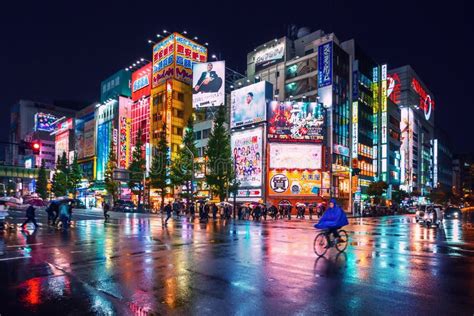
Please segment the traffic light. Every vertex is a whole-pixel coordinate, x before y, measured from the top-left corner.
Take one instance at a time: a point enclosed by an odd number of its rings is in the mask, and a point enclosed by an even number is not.
[[[39,155],[40,153],[41,145],[39,141],[34,141],[30,143],[31,145],[30,149],[31,148],[34,155]]]

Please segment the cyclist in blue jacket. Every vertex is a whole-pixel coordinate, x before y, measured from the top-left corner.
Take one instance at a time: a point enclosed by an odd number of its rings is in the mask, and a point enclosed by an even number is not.
[[[348,225],[348,220],[346,215],[344,211],[337,205],[336,201],[333,197],[329,203],[329,207],[324,213],[318,223],[314,225],[315,228],[320,229],[327,229],[329,234],[333,234],[336,239],[340,237],[338,231],[342,226]]]

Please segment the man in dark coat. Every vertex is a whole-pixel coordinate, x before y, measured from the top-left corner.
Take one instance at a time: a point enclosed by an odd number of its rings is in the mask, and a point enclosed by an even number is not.
[[[35,230],[38,226],[38,225],[35,218],[35,207],[31,205],[30,204],[26,210],[26,219],[22,225],[21,226],[24,230],[28,222],[32,222],[34,224],[35,228]]]
[[[166,213],[166,217],[164,225],[167,225],[168,220],[171,218],[172,213],[172,209],[171,202],[170,202],[165,206],[164,210]]]
[[[213,69],[213,65],[212,63],[208,63],[207,67],[207,71],[202,73],[201,76],[196,85],[193,89],[193,93],[195,94],[200,92],[207,93],[213,93],[218,92],[222,85],[222,78],[218,77],[217,73],[216,72],[211,69]]]

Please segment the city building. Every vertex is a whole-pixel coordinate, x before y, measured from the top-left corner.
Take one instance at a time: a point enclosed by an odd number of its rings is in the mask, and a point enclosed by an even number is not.
[[[416,73],[411,66],[407,65],[389,71],[387,78],[387,96],[396,104],[401,108],[401,121],[400,125],[401,133],[400,162],[400,188],[408,192],[416,191],[423,195],[427,195],[434,186],[433,177],[433,151],[434,129],[435,100],[434,96]]]
[[[54,136],[50,134],[54,131],[57,120],[66,117],[74,117],[75,113],[75,104],[60,106],[27,100],[20,100],[10,108],[10,117],[9,142],[17,144],[21,141],[28,139],[33,140],[38,140],[46,145],[45,149],[40,151],[39,160],[37,156],[34,165],[40,165],[42,159],[50,167],[55,167],[55,157],[51,157],[51,153],[55,151],[51,146],[54,142]],[[10,165],[21,166],[25,166],[25,157],[19,154],[18,145],[11,145],[6,148],[5,162]]]
[[[153,146],[157,146],[160,133],[164,131],[169,145],[172,158],[176,153],[181,143],[185,126],[192,113],[192,70],[193,64],[207,61],[207,48],[185,37],[178,33],[173,33],[153,46],[152,88],[151,91],[151,100],[150,141]]]
[[[470,197],[472,200],[474,197],[474,156],[471,152],[471,154],[455,154],[453,161],[453,192],[459,196],[465,198]]]
[[[96,161],[96,126],[95,115],[97,103],[93,103],[77,112],[75,120],[75,148],[78,162],[82,170],[83,177],[89,181],[93,181],[96,177],[95,169]]]
[[[440,188],[448,192],[451,192],[454,184],[453,181],[453,156],[450,145],[451,143],[449,138],[447,134],[440,128],[436,126],[435,133],[435,138],[433,141],[433,183],[435,188]]]
[[[131,88],[130,90],[131,73],[123,69],[117,72],[105,80],[101,84],[101,92],[100,103],[96,105],[95,119],[96,123],[96,180],[103,181],[107,162],[110,150],[110,146],[112,146],[117,158],[117,164],[118,168],[127,168],[130,150],[129,136],[127,139],[127,131],[129,131],[129,122],[131,103]]]

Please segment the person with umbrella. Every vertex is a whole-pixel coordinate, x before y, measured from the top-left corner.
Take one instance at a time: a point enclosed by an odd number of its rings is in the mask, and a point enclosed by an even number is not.
[[[25,229],[27,223],[31,222],[34,224],[35,228],[35,230],[38,226],[35,216],[35,207],[32,205],[28,205],[27,209],[26,210],[26,219],[22,225],[21,224],[22,229]]]

